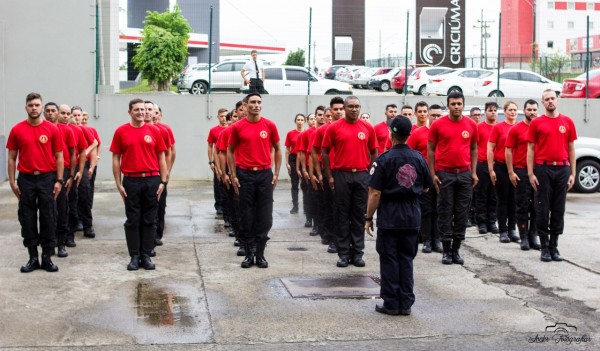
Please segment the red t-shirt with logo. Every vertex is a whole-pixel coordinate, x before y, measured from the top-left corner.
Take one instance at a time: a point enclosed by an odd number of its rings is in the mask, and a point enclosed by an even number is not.
[[[155,172],[160,170],[157,154],[166,150],[164,141],[157,127],[147,124],[145,124],[138,128],[134,127],[130,123],[126,123],[117,128],[114,134],[110,149],[111,153],[121,155],[121,170],[123,174],[130,173]]]
[[[487,145],[491,131],[494,126],[489,124],[484,121],[477,124],[478,144],[478,162],[487,162]]]
[[[37,171],[41,173],[53,172],[57,170],[55,153],[63,150],[63,141],[62,136],[57,126],[45,120],[40,124],[36,126],[30,124],[25,120],[15,125],[11,130],[8,137],[6,147],[9,150],[18,150],[18,157],[17,170],[21,173],[32,174]]]
[[[271,168],[271,146],[280,141],[280,139],[276,125],[271,121],[261,116],[257,122],[251,122],[247,119],[243,119],[230,126],[231,130],[231,134],[229,140],[229,144],[235,147],[234,153],[236,165],[242,168],[263,167]]]
[[[371,124],[360,119],[353,123],[350,123],[343,118],[331,124],[325,133],[322,144],[322,148],[329,148],[335,150],[336,159],[335,160],[335,166],[331,169],[354,169],[363,170],[368,168],[370,164],[370,152],[378,147],[377,140],[374,128]]]
[[[217,142],[219,135],[229,127],[225,126],[218,125],[212,128],[211,128],[208,135],[207,142],[213,144]]]
[[[424,126],[422,127],[418,127],[415,131],[414,128],[406,143],[410,148],[419,152],[423,155],[424,159],[427,160],[427,147],[428,143],[429,127]]]
[[[163,139],[166,149],[170,149],[172,145],[170,137],[167,130],[161,127],[160,127],[156,124],[150,124],[150,125],[158,130],[160,134]]]
[[[533,119],[530,125],[528,133],[528,142],[535,143],[535,161],[559,162],[568,161],[569,157],[568,152],[568,143],[577,139],[577,135],[574,123],[569,117],[561,114],[554,118],[543,115]]]
[[[69,148],[76,148],[77,144],[73,130],[66,125],[58,123],[57,122],[57,126],[63,138],[63,150],[64,168],[69,169],[71,165],[71,162]]]
[[[296,155],[297,151],[295,149],[298,139],[299,136],[302,132],[295,129],[290,131],[286,134],[285,146],[289,148],[290,152],[290,154]]]
[[[296,149],[296,153],[300,151],[304,151],[305,153],[305,157],[306,163],[308,166],[308,162],[310,155],[310,141],[312,138],[313,134],[317,131],[317,127],[310,127],[302,132],[299,136],[297,142]]]
[[[88,146],[89,147],[96,139],[90,127],[88,127],[84,125],[77,125],[78,128],[82,131],[85,138],[87,140]],[[89,160],[90,156],[90,154],[87,154],[86,157],[86,161]]]
[[[386,147],[389,140],[389,129],[386,121],[382,121],[374,126],[374,128],[376,135],[378,143],[378,154],[381,154],[386,151]]]
[[[217,141],[215,145],[219,151],[223,152],[227,152],[227,148],[229,144],[229,139],[231,132],[231,127],[227,128],[219,134]]]
[[[494,161],[497,162],[506,163],[505,150],[505,145],[507,136],[509,131],[513,125],[504,121],[494,125],[490,134],[488,142],[495,143],[494,154]]]
[[[528,143],[527,139],[528,135],[529,125],[522,121],[515,125],[509,130],[505,145],[506,148],[511,148],[512,150],[513,168],[527,168],[527,155]]]
[[[324,136],[331,123],[327,123],[321,127],[314,133],[311,144],[311,152],[314,147],[318,155],[318,159],[322,169],[323,168],[322,159],[322,144]],[[329,154],[330,168],[334,169],[334,157],[335,153],[333,149],[330,149]]]
[[[461,168],[471,165],[470,148],[472,142],[477,142],[477,124],[467,116],[463,116],[459,121],[452,121],[447,115],[437,120],[431,125],[427,141],[436,142],[435,165],[437,171],[438,167],[453,168]]]
[[[166,129],[168,133],[171,146],[175,144],[175,140],[173,132],[171,127],[167,124],[160,122],[154,123],[160,128]]]
[[[77,126],[70,123],[64,124],[69,127],[72,131],[77,141],[76,153],[76,157],[78,160],[79,156],[79,153],[84,151],[89,145],[87,140],[82,130]]]

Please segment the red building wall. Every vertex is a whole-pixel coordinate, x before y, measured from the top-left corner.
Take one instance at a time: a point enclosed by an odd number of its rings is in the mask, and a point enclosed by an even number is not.
[[[533,22],[533,7],[529,4],[534,2],[534,0],[503,0],[501,3],[501,11],[502,15],[501,26],[501,57],[503,57],[504,62],[519,61],[519,58],[529,58],[532,56]]]

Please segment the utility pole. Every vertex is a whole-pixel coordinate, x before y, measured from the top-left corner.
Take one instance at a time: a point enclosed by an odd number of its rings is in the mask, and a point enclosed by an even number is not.
[[[481,30],[480,49],[480,64],[481,68],[487,68],[487,39],[491,36],[488,32],[491,23],[494,23],[494,20],[484,20],[483,13],[483,8],[481,11],[481,19],[477,20],[478,24],[473,26],[475,28]],[[484,61],[485,58],[485,63]]]

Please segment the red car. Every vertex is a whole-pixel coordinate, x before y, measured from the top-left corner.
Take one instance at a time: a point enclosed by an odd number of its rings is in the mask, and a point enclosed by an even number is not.
[[[408,68],[408,72],[406,73],[405,74],[405,69],[401,69],[393,78],[391,83],[391,87],[395,92],[399,94],[403,94],[403,90],[407,80],[407,77],[411,74],[414,69],[415,68]]]
[[[563,82],[562,92],[560,94],[561,98],[586,98],[586,72],[574,78],[566,79]],[[589,98],[600,98],[600,69],[598,69],[589,71]]]

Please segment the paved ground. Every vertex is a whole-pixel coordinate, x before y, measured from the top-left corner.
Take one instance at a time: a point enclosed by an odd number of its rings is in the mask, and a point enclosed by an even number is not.
[[[94,207],[96,239],[85,239],[77,232],[77,247],[70,249],[68,258],[54,258],[60,269],[57,274],[38,271],[23,275],[18,268],[27,261],[27,254],[21,243],[16,215],[16,200],[6,182],[0,186],[0,349],[31,350],[129,350],[134,349],[155,350],[362,350],[366,349],[465,350],[600,350],[600,271],[598,215],[600,195],[568,194],[566,233],[560,241],[561,254],[568,260],[561,263],[541,263],[538,251],[522,252],[517,244],[501,244],[495,235],[477,235],[474,228],[468,230],[464,251],[465,265],[442,266],[439,254],[418,254],[415,263],[415,287],[417,300],[410,317],[391,317],[376,313],[373,306],[380,301],[373,293],[351,298],[319,298],[316,293],[361,289],[339,283],[355,279],[375,285],[378,280],[378,262],[373,239],[366,240],[366,268],[335,268],[336,255],[328,254],[323,246],[303,228],[303,215],[289,215],[289,183],[281,183],[275,193],[274,225],[266,254],[270,267],[266,269],[241,269],[231,241],[212,207],[212,185],[204,182],[170,182],[165,245],[158,248],[155,271],[126,272],[128,260],[123,232],[124,207],[111,182],[98,184]],[[284,282],[302,282],[307,279],[321,279],[320,284],[303,286],[313,297],[293,298]],[[568,323],[567,331],[545,329],[557,323]]]

